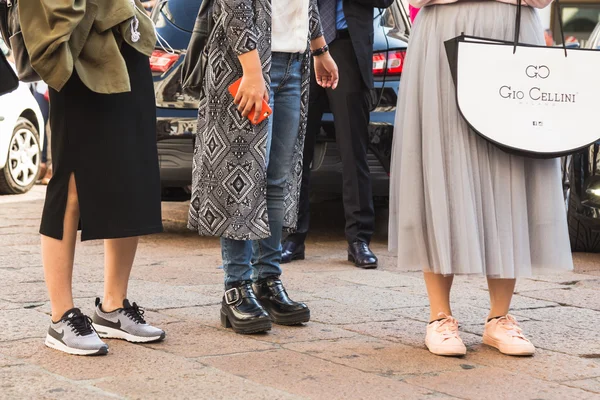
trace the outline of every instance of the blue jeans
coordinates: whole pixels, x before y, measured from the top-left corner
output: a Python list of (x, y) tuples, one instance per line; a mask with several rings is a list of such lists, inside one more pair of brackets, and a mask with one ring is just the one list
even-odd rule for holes
[(271, 234), (270, 238), (254, 241), (243, 241), (221, 238), (221, 245), (226, 289), (240, 282), (260, 280), (270, 276), (279, 276), (282, 272), (280, 265), (281, 257), (281, 242), (284, 213), (284, 189), (291, 167), (294, 148), (298, 135), (300, 121), (302, 60), (302, 54), (272, 53), (270, 105), (274, 113), (270, 116), (267, 144), (267, 204), (269, 223)]

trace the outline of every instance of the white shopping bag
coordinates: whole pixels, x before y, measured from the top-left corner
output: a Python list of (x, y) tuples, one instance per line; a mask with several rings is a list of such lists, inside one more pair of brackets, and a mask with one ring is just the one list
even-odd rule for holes
[[(596, 50), (533, 46), (482, 38), (462, 35), (446, 42), (446, 48), (455, 83), (458, 108), (466, 121), (475, 132), (508, 152), (531, 157), (550, 158), (570, 154), (586, 147), (600, 139), (600, 51)], [(518, 9), (515, 39), (519, 35), (520, 5)]]

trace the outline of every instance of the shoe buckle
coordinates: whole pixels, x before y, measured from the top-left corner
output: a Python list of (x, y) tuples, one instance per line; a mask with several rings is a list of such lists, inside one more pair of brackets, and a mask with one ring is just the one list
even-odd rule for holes
[(229, 305), (233, 304), (238, 303), (241, 298), (238, 288), (232, 288), (226, 291), (225, 292), (225, 296), (224, 294), (226, 304)]

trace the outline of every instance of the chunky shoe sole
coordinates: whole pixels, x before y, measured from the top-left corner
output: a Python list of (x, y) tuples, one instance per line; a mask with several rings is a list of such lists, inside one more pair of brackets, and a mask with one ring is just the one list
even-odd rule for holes
[(280, 314), (276, 313), (263, 303), (261, 304), (265, 310), (269, 315), (273, 321), (274, 324), (281, 325), (291, 326), (304, 324), (310, 321), (310, 309), (302, 310), (298, 311), (294, 313), (284, 314)]
[(288, 326), (300, 325), (306, 323), (310, 321), (310, 310), (308, 309), (299, 311), (299, 312), (287, 314), (277, 314), (268, 308), (263, 304), (263, 308), (268, 312), (272, 319), (274, 324)]
[(498, 350), (503, 354), (513, 356), (518, 356), (522, 357), (531, 356), (535, 354), (535, 348), (531, 349), (527, 349), (520, 346), (516, 346), (511, 349), (510, 346), (504, 346), (497, 340), (493, 338), (488, 335), (484, 334), (483, 337), (483, 343)]
[(348, 261), (353, 262), (356, 267), (364, 269), (374, 269), (378, 268), (378, 263), (368, 264), (363, 265), (359, 265), (356, 261), (355, 257), (350, 254), (348, 254)]
[(132, 343), (148, 343), (161, 341), (165, 339), (166, 335), (165, 333), (157, 336), (148, 337), (136, 336), (120, 330), (100, 325), (94, 323), (93, 325), (95, 330), (101, 338), (112, 339), (120, 339), (125, 340)]
[(221, 323), (224, 328), (232, 328), (236, 333), (243, 334), (248, 334), (261, 333), (266, 332), (272, 329), (272, 321), (269, 319), (262, 319), (241, 323), (233, 323), (226, 313), (221, 310)]
[(89, 350), (73, 348), (66, 345), (49, 335), (48, 334), (45, 341), (45, 345), (50, 348), (69, 354), (73, 355), (88, 356), (95, 356), (106, 355), (109, 351), (108, 346), (101, 347), (100, 349), (93, 349)]

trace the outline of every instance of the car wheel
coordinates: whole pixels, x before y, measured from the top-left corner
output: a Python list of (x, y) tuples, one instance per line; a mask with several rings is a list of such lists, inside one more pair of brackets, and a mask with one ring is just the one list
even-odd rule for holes
[(578, 201), (572, 190), (568, 194), (569, 198), (568, 201), (569, 203), (567, 211), (567, 215), (571, 247), (572, 251), (577, 252), (600, 253), (600, 227), (598, 223), (583, 216), (577, 212)]
[(19, 118), (15, 127), (9, 144), (8, 157), (6, 164), (0, 172), (0, 194), (20, 194), (29, 191), (35, 183), (39, 174), (41, 159), (41, 149), (39, 135), (37, 130), (33, 124), (25, 118)]

